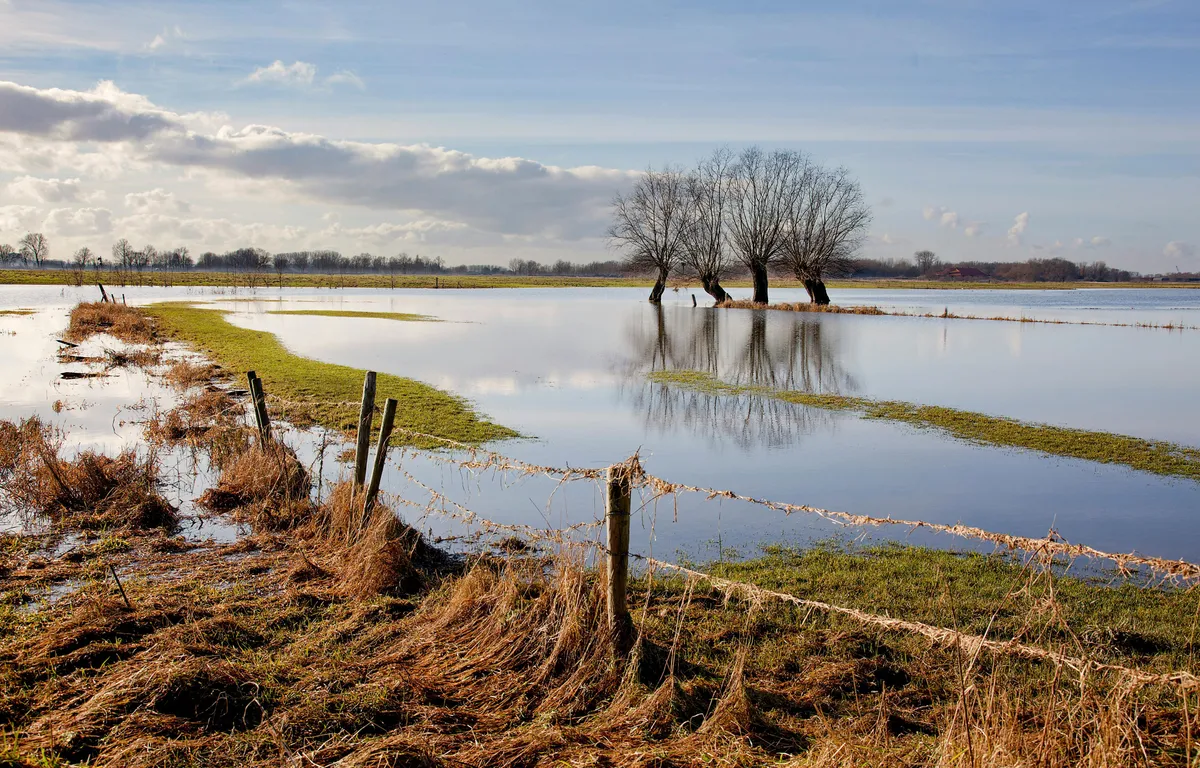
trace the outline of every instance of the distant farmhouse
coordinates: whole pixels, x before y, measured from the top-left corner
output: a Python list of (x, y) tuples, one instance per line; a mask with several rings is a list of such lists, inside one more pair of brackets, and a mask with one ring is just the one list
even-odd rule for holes
[(980, 279), (986, 279), (990, 276), (975, 267), (963, 266), (965, 267), (951, 267), (935, 274), (938, 279), (959, 279), (963, 280)]

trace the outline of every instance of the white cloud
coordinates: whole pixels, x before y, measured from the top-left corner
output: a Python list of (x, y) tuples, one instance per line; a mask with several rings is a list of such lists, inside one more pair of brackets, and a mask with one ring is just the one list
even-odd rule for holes
[(1094, 236), (1089, 240), (1091, 247), (1098, 248), (1106, 247), (1110, 246), (1112, 242), (1110, 238), (1099, 236)]
[(958, 213), (941, 206), (926, 205), (923, 209), (923, 216), (926, 220), (939, 222), (939, 226), (947, 228), (955, 229), (959, 226), (960, 218)]
[(0, 206), (0, 232), (15, 233), (21, 235), (36, 228), (42, 219), (40, 209), (34, 206), (8, 205), (10, 206)]
[(603, 231), (612, 194), (630, 182), (634, 173), (591, 166), (561, 168), (518, 157), (484, 158), (441, 147), (343, 141), (261, 125), (209, 129), (216, 116), (203, 114), (183, 115), (164, 110), (143, 97), (123, 92), (107, 82), (88, 92), (30, 88), (0, 82), (0, 130), (50, 141), (117, 142), (132, 162), (172, 166), (239, 179), (273, 183), (278, 189), (308, 201), (406, 212), (414, 218), (460, 222), (475, 229), (501, 234), (574, 239), (596, 237)]
[(106, 208), (88, 208), (72, 209), (60, 208), (49, 211), (41, 226), (48, 235), (58, 235), (69, 237), (104, 234), (112, 232), (112, 213)]
[(130, 209), (136, 213), (178, 213), (187, 212), (190, 208), (189, 204), (178, 199), (173, 193), (159, 188), (143, 192), (126, 194), (124, 198), (125, 207)]
[(85, 192), (82, 187), (80, 179), (44, 179), (31, 176), (23, 176), (15, 179), (7, 185), (6, 190), (13, 197), (35, 203), (90, 202), (101, 200), (104, 196), (103, 191)]
[(986, 224), (985, 222), (969, 222), (964, 229), (964, 234), (968, 237), (973, 238), (978, 237), (983, 235)]
[(291, 86), (311, 86), (315, 80), (317, 69), (315, 65), (306, 62), (298, 61), (286, 66), (282, 60), (277, 60), (268, 66), (258, 68), (243, 80), (243, 84), (273, 84)]
[(0, 82), (0, 131), (36, 136), (63, 141), (111, 142), (144, 139), (163, 130), (183, 130), (186, 124), (179, 116), (160, 109), (143, 97), (123, 92), (110, 82), (100, 82), (92, 91), (85, 92), (56, 89), (37, 89), (10, 82)]
[(1162, 254), (1169, 259), (1178, 261), (1189, 262), (1196, 258), (1197, 252), (1196, 246), (1190, 243), (1182, 241), (1171, 241), (1165, 247)]
[(1007, 237), (1009, 242), (1014, 245), (1021, 245), (1023, 236), (1028, 226), (1029, 218), (1028, 212), (1022, 212), (1015, 217), (1013, 226), (1008, 230)]
[(349, 86), (361, 90), (365, 90), (366, 86), (364, 81), (358, 75), (351, 71), (347, 70), (343, 70), (324, 78), (324, 84), (328, 86), (343, 85)]
[(146, 44), (146, 48), (152, 52), (161, 50), (173, 41), (186, 39), (180, 26), (176, 25), (174, 27), (166, 28), (160, 33), (155, 35), (150, 42)]

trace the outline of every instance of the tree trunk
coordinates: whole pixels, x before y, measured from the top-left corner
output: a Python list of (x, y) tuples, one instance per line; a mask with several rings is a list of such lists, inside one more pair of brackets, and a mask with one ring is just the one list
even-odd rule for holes
[(753, 303), (768, 304), (768, 279), (767, 270), (765, 265), (757, 265), (752, 269), (753, 281)]
[(712, 279), (701, 277), (703, 288), (714, 300), (718, 304), (731, 299), (728, 294), (719, 283), (719, 278), (713, 277)]
[(662, 297), (667, 286), (667, 280), (668, 274), (666, 270), (660, 269), (654, 286), (651, 292), (649, 299), (651, 303), (657, 304), (661, 303)]
[(824, 283), (820, 278), (809, 278), (802, 281), (812, 303), (820, 305), (826, 305), (830, 304), (830, 299)]

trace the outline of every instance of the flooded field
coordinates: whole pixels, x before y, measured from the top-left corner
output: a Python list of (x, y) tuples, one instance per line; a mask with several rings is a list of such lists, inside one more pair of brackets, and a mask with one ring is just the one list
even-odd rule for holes
[[(271, 332), (299, 356), (417, 379), (469, 399), (487, 417), (526, 436), (488, 446), (507, 456), (545, 466), (602, 467), (638, 452), (647, 471), (672, 481), (861, 514), (971, 525), (1020, 535), (1043, 536), (1050, 530), (1102, 549), (1195, 559), (1200, 556), (1200, 531), (1191, 519), (1200, 504), (1200, 484), (1114, 465), (955, 441), (941, 432), (756, 396), (697, 392), (647, 380), (653, 370), (700, 370), (737, 384), (945, 406), (1025, 420), (1199, 446), (1200, 331), (709, 309), (693, 306), (689, 292), (670, 293), (660, 309), (645, 303), (642, 289), (560, 289), (401, 291), (123, 289), (129, 303), (191, 299), (225, 311), (236, 326)], [(0, 351), (6, 362), (0, 385), (0, 418), (15, 419), (37, 412), (68, 430), (70, 446), (113, 449), (137, 443), (146, 410), (170, 407), (172, 392), (136, 369), (113, 370), (106, 378), (61, 381), (54, 340), (79, 297), (94, 299), (95, 289), (8, 287), (0, 287), (3, 307), (36, 309), (33, 315), (0, 317)], [(1098, 322), (1200, 324), (1200, 291), (1123, 289), (1087, 291), (840, 291), (833, 301), (919, 312), (1001, 315)], [(633, 548), (698, 559), (752, 554), (763, 544), (860, 535), (823, 520), (687, 495), (645, 501), (634, 525)], [(431, 495), (413, 479), (498, 522), (559, 526), (602, 518), (602, 498), (592, 481), (557, 487), (555, 479), (488, 473), (473, 475), (417, 454), (397, 452), (383, 490), (426, 507)], [(290, 437), (302, 460), (333, 479), (345, 471), (336, 445), (322, 452), (309, 434)], [(464, 526), (427, 510), (401, 508), (407, 519), (442, 537), (462, 534)], [(417, 313), (442, 321), (277, 314), (280, 310)], [(963, 547), (965, 542), (873, 528), (870, 537), (900, 536), (916, 543)], [(192, 482), (175, 494), (184, 505), (207, 483), (202, 468), (192, 470)], [(797, 301), (796, 291), (774, 291), (772, 300)], [(213, 535), (237, 535), (212, 526)]]

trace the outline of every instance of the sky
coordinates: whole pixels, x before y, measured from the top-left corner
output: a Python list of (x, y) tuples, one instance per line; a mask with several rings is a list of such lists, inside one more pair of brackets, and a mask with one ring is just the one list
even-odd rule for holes
[(233, 2), (0, 0), (0, 243), (14, 243), (27, 231), (43, 231), (57, 259), (85, 245), (105, 255), (115, 240), (202, 252), (252, 246), (274, 251), (328, 248), (354, 253), (441, 255), (449, 264), (613, 258), (604, 237), (610, 200), (647, 167), (693, 163), (719, 146), (799, 149), (825, 164), (846, 166), (859, 179), (875, 213), (864, 256), (901, 259), (928, 247), (946, 261), (1066, 258), (1148, 272), (1200, 270), (1200, 8), (1196, 0), (1011, 0), (666, 2), (617, 0), (603, 2)]

